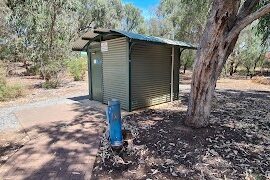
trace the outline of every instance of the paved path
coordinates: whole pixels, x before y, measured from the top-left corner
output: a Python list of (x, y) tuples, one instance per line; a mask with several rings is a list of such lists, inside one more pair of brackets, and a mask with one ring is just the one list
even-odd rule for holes
[(40, 107), (44, 107), (57, 104), (66, 104), (81, 103), (85, 104), (87, 103), (87, 99), (86, 96), (80, 96), (80, 94), (75, 94), (72, 96), (62, 97), (45, 100), (32, 103), (24, 104), (16, 106), (0, 108), (0, 132), (4, 131), (11, 128), (11, 129), (20, 128), (20, 124), (18, 120), (15, 115), (16, 112), (18, 111), (30, 109)]
[(99, 103), (87, 100), (85, 97), (79, 97), (77, 98), (63, 99), (58, 99), (24, 105), (19, 107), (7, 108), (2, 108), (0, 113), (4, 112), (5, 114), (1, 114), (2, 122), (5, 122), (5, 128), (14, 128), (26, 133), (30, 140), (5, 163), (0, 169), (0, 179), (90, 179), (93, 166), (99, 146), (99, 138), (104, 126), (104, 119), (105, 121), (104, 110), (105, 106)]

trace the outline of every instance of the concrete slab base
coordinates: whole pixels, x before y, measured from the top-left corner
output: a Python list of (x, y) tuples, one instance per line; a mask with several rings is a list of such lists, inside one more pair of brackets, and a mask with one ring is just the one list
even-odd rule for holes
[(0, 179), (90, 179), (92, 170), (99, 147), (100, 137), (104, 127), (105, 116), (103, 107), (101, 108), (83, 105), (73, 103), (75, 104), (60, 104), (20, 111), (16, 112), (16, 115), (20, 122), (24, 132), (29, 136), (30, 141), (27, 143), (6, 162), (0, 169)]

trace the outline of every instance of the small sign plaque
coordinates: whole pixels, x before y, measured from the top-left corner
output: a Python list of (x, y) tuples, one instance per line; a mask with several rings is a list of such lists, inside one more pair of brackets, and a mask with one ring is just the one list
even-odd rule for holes
[(101, 42), (101, 52), (107, 52), (108, 50), (108, 43), (106, 41), (102, 41), (104, 42)]

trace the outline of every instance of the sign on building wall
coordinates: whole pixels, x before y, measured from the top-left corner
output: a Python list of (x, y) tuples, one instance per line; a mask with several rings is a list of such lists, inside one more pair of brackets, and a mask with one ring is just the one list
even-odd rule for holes
[(108, 50), (108, 43), (106, 41), (102, 41), (104, 42), (101, 42), (101, 52), (107, 52)]

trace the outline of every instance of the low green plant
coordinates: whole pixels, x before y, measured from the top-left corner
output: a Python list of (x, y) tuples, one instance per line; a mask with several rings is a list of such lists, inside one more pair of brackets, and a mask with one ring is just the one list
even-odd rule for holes
[(46, 81), (42, 84), (42, 88), (49, 89), (54, 89), (60, 86), (60, 82), (56, 80), (48, 80), (50, 81)]
[(21, 84), (17, 84), (11, 85), (7, 84), (6, 77), (6, 72), (2, 65), (1, 67), (0, 65), (0, 101), (7, 101), (18, 97), (23, 96), (24, 92), (24, 89), (22, 85)]
[(9, 85), (5, 84), (4, 86), (4, 84), (0, 84), (0, 101), (7, 101), (15, 98), (20, 97), (24, 95), (24, 89), (22, 85), (20, 84)]
[(30, 68), (26, 71), (26, 75), (33, 76), (39, 75), (40, 73), (40, 67), (36, 65), (32, 66), (30, 66)]
[(79, 58), (77, 59), (73, 59), (68, 62), (68, 68), (69, 72), (72, 76), (74, 80), (75, 81), (79, 81), (84, 80), (85, 75), (87, 68), (87, 60), (84, 58)]
[(66, 63), (63, 61), (49, 61), (44, 67), (41, 72), (42, 76), (42, 77), (45, 81), (42, 85), (43, 88), (48, 89), (53, 89), (59, 87), (61, 84), (66, 71)]
[[(0, 67), (0, 85), (6, 85), (6, 73), (4, 69), (5, 68)], [(0, 65), (1, 65), (1, 64), (0, 63)]]

